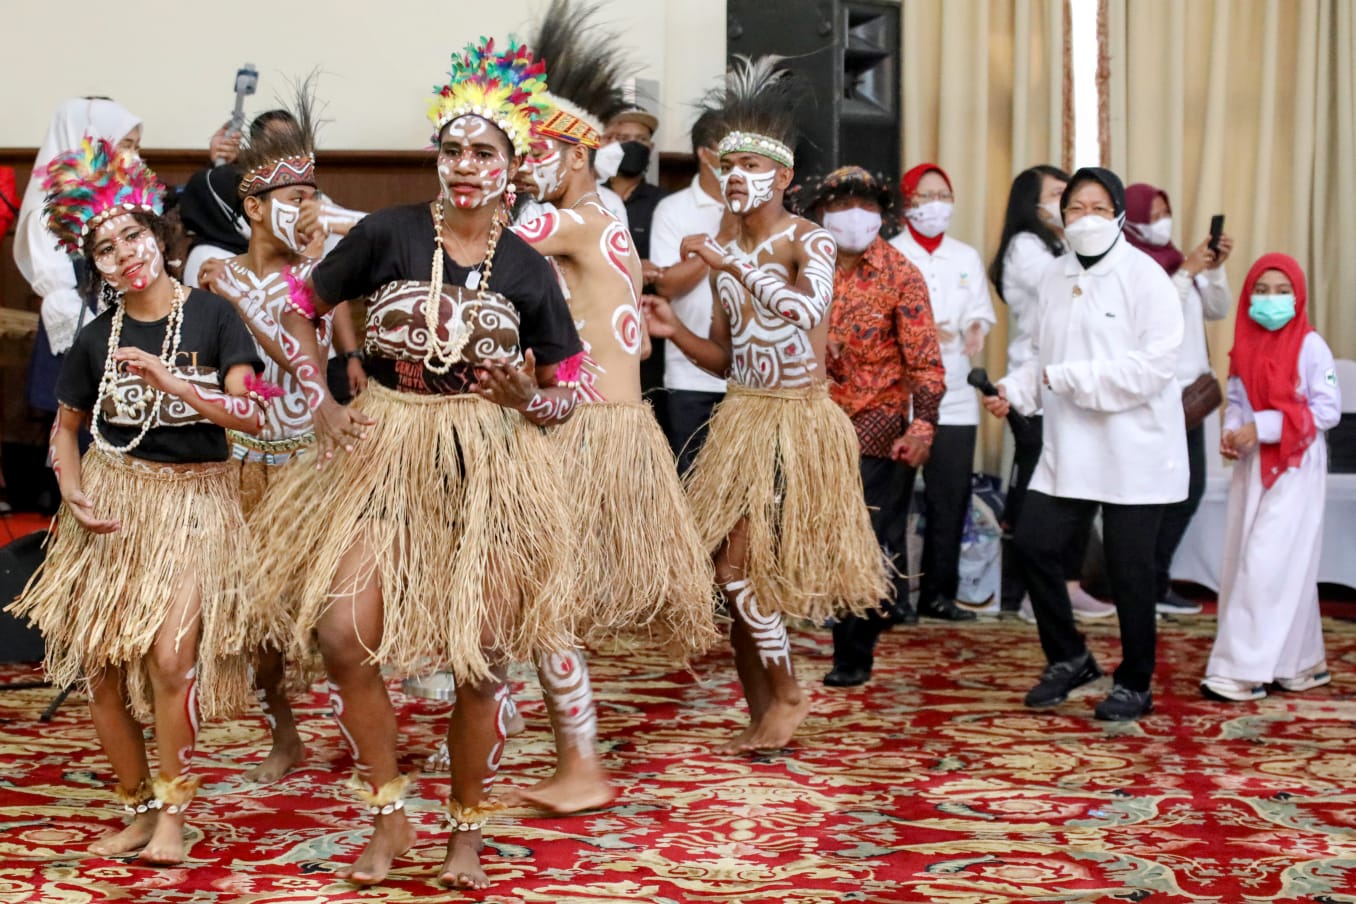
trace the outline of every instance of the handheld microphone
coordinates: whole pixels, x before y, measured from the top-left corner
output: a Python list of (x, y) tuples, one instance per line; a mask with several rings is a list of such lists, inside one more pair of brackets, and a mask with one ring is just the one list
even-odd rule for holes
[[(989, 379), (986, 369), (981, 367), (976, 367), (971, 370), (967, 376), (967, 383), (978, 390), (987, 397), (994, 397), (999, 395), (998, 389)], [(1020, 430), (1027, 426), (1025, 417), (1014, 408), (1010, 408), (1007, 419), (1013, 425), (1015, 429)]]

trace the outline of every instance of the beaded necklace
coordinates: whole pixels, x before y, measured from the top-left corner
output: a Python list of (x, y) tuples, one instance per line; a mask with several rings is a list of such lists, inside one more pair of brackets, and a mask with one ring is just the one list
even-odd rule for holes
[[(114, 354), (121, 346), (121, 334), (125, 308), (118, 302), (111, 326), (105, 363), (94, 406), (92, 437), (97, 448), (109, 454), (124, 454), (138, 447), (156, 420), (165, 394), (162, 390), (155, 390), (149, 404), (144, 396), (136, 403), (125, 403), (117, 394), (118, 372)], [(174, 300), (167, 319), (160, 358), (169, 369), (177, 357), (182, 335), (183, 308), (187, 293), (183, 285), (171, 277), (174, 288)], [(105, 400), (111, 398), (118, 416), (128, 420), (143, 419), (140, 431), (126, 446), (118, 447), (108, 442), (101, 434), (97, 422)]]
[(497, 210), (491, 225), (483, 267), (483, 277), (479, 280), (476, 298), (467, 310), (465, 317), (455, 317), (456, 322), (448, 325), (449, 339), (445, 342), (438, 337), (438, 330), (444, 273), (443, 231), (445, 227), (441, 197), (433, 205), (433, 217), (435, 232), (435, 245), (432, 261), (432, 277), (429, 294), (422, 306), (428, 332), (428, 343), (423, 364), (430, 371), (437, 374), (445, 374), (461, 359), (464, 349), (470, 338), (480, 306), (487, 296), (495, 251), (503, 229), (503, 223)]

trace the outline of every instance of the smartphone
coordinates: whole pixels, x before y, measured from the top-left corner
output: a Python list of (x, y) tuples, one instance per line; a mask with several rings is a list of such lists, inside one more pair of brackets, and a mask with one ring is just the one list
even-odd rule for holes
[(1209, 250), (1213, 253), (1218, 254), (1219, 250), (1219, 242), (1223, 232), (1224, 222), (1225, 218), (1223, 214), (1217, 214), (1212, 216), (1209, 234)]

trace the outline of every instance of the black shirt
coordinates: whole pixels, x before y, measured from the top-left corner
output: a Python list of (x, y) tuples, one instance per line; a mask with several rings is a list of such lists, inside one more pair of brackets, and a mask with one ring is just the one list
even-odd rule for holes
[(665, 194), (662, 189), (643, 180), (624, 202), (633, 243), (639, 256), (644, 260), (648, 260), (650, 255), (650, 240), (652, 220), (658, 203), (664, 198)]
[[(312, 282), (318, 296), (327, 304), (369, 296), (388, 284), (408, 281), (431, 282), (432, 260), (436, 240), (432, 216), (428, 202), (385, 208), (362, 219), (313, 271)], [(517, 236), (505, 228), (496, 247), (487, 290), (503, 298), (519, 313), (518, 336), (520, 348), (533, 350), (537, 364), (557, 364), (583, 349), (556, 276), (546, 259)], [(444, 293), (464, 287), (472, 268), (461, 267), (444, 253)], [(439, 391), (462, 391), (465, 380), (452, 375), (440, 377), (425, 370), (426, 385)], [(383, 322), (373, 323), (369, 310), (368, 341), (369, 359), (374, 345), (372, 332), (387, 328)], [(371, 372), (382, 382), (393, 385), (382, 378), (388, 367), (377, 359)], [(470, 370), (464, 364), (455, 370)]]
[[(232, 366), (245, 363), (260, 371), (262, 366), (253, 338), (230, 302), (203, 290), (191, 289), (184, 303), (180, 344), (174, 370), (197, 384), (222, 390), (225, 376)], [(174, 463), (224, 461), (230, 456), (225, 429), (209, 422), (182, 401), (168, 394), (159, 406), (158, 421), (129, 455), (146, 460)], [(57, 397), (62, 404), (80, 411), (93, 411), (108, 352), (108, 344), (117, 307), (110, 308), (81, 328), (64, 360), (57, 386)], [(168, 317), (148, 323), (123, 315), (120, 345), (132, 346), (158, 356), (162, 353)], [(147, 412), (130, 423), (118, 416), (112, 399), (106, 399), (95, 419), (96, 429), (112, 446), (126, 446), (139, 432)], [(128, 402), (154, 394), (139, 377), (123, 372), (118, 381), (118, 395)]]

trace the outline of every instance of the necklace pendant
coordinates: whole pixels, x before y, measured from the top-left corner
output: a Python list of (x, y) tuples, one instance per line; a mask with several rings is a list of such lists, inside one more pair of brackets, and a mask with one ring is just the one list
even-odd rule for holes
[(471, 270), (468, 274), (465, 281), (465, 287), (469, 290), (475, 291), (479, 288), (481, 280), (481, 274), (479, 270)]

